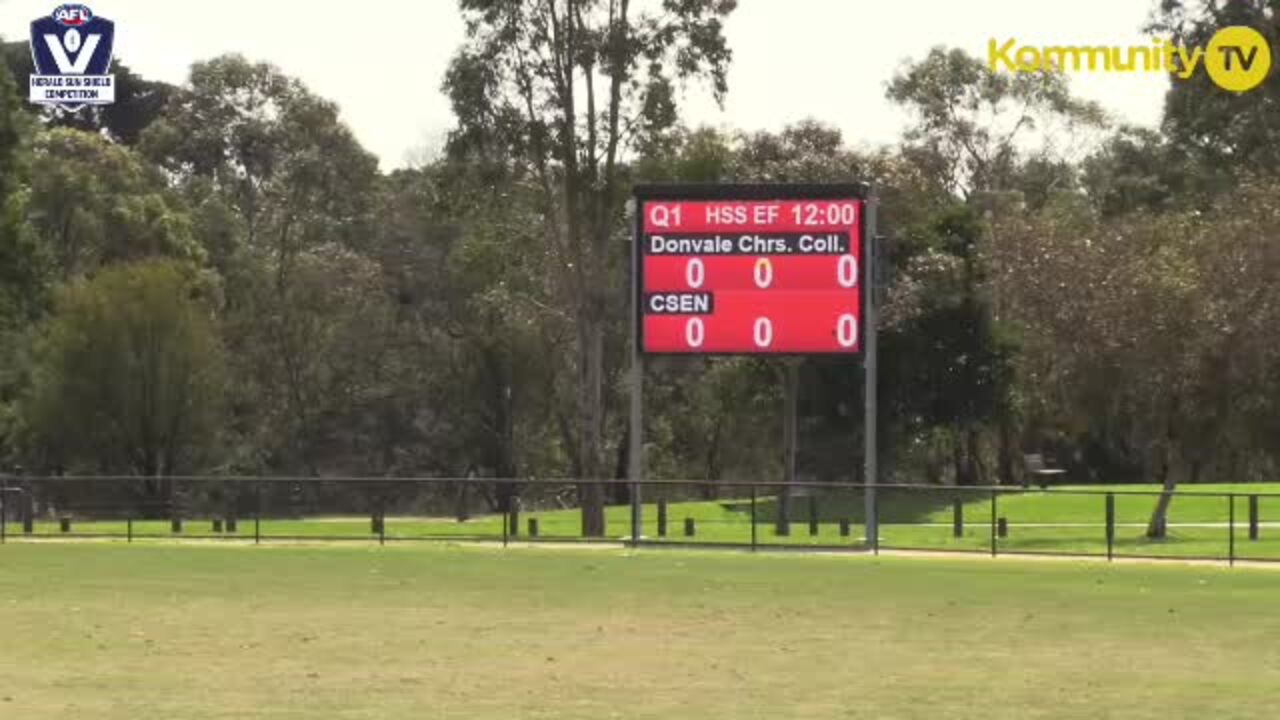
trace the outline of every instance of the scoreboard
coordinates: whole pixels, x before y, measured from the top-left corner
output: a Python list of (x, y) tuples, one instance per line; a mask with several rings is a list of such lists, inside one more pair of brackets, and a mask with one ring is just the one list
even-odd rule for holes
[(642, 186), (637, 188), (635, 262), (638, 347), (642, 354), (763, 354), (786, 355), (835, 354), (857, 355), (862, 351), (865, 227), (866, 186), (713, 185), (709, 186)]

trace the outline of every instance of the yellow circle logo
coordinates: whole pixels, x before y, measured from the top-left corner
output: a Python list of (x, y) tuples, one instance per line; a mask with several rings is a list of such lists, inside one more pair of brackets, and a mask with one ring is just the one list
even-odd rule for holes
[(1265, 38), (1253, 28), (1242, 26), (1230, 26), (1217, 31), (1211, 39), (1205, 53), (1205, 66), (1211, 80), (1220, 87), (1226, 90), (1239, 93), (1253, 89), (1266, 78), (1271, 66), (1271, 50)]

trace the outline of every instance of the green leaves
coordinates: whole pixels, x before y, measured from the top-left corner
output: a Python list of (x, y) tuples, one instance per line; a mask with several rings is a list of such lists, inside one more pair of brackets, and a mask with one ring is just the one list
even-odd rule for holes
[(58, 292), (56, 313), (44, 327), (36, 347), (32, 388), (20, 404), (34, 444), (66, 462), (84, 461), (89, 469), (150, 475), (181, 472), (197, 462), (199, 453), (216, 446), (219, 399), (223, 389), (223, 366), (218, 333), (209, 308), (193, 297), (191, 268), (168, 261), (157, 260), (108, 268), (89, 280), (70, 284)]
[(1064, 75), (1047, 71), (1012, 75), (991, 70), (982, 61), (960, 50), (936, 47), (923, 59), (904, 68), (890, 83), (886, 97), (910, 110), (916, 122), (905, 134), (906, 143), (915, 153), (932, 157), (932, 162), (944, 175), (948, 190), (962, 194), (982, 191), (1010, 189), (1021, 143), (1038, 136), (1042, 154), (1051, 149), (1055, 136), (1078, 127), (1100, 127), (1106, 120), (1099, 106), (1071, 97)]
[[(1225, 184), (1242, 174), (1255, 173), (1274, 174), (1280, 165), (1280, 129), (1275, 121), (1275, 104), (1280, 95), (1280, 73), (1273, 61), (1271, 72), (1259, 87), (1242, 94), (1228, 92), (1215, 85), (1203, 70), (1187, 80), (1172, 79), (1166, 96), (1163, 130), (1172, 141), (1190, 153), (1198, 163), (1197, 173), (1207, 177), (1219, 176)], [(1148, 30), (1167, 36), (1175, 43), (1206, 46), (1215, 32), (1224, 27), (1239, 25), (1256, 29), (1274, 49), (1280, 39), (1275, 19), (1275, 4), (1266, 0), (1236, 0), (1232, 2), (1208, 2), (1204, 0), (1166, 0), (1158, 9)]]
[(25, 211), (27, 225), (54, 258), (59, 276), (67, 280), (92, 271), (103, 264), (158, 256), (177, 257), (198, 263), (203, 260), (203, 251), (197, 243), (183, 202), (167, 188), (161, 175), (133, 151), (97, 136), (75, 130), (56, 128), (38, 134), (32, 148), (32, 184)]

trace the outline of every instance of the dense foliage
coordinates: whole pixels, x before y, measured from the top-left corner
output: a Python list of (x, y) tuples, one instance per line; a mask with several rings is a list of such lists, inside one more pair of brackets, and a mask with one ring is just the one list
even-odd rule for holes
[[(1060, 74), (1001, 76), (962, 51), (940, 48), (902, 69), (886, 92), (910, 120), (900, 144), (862, 151), (821, 120), (804, 120), (776, 134), (688, 128), (679, 121), (678, 87), (698, 80), (723, 97), (730, 55), (720, 23), (735, 7), (730, 0), (670, 2), (638, 12), (626, 2), (462, 0), (469, 33), (442, 82), (458, 117), (456, 132), (421, 165), (384, 174), (343, 123), (337, 107), (272, 66), (229, 55), (197, 63), (182, 88), (147, 81), (122, 68), (122, 103), (93, 115), (38, 114), (21, 102), (11, 75), (24, 72), (22, 47), (8, 44), (0, 71), (0, 462), (41, 470), (154, 474), (208, 472), (602, 478), (625, 472), (627, 190), (635, 181), (875, 181), (882, 197), (883, 257), (882, 418), (886, 481), (1017, 483), (1022, 453), (1047, 452), (1081, 482), (1273, 479), (1280, 452), (1280, 263), (1275, 74), (1256, 92), (1232, 97), (1206, 82), (1172, 82), (1161, 130), (1112, 127), (1102, 109), (1074, 98)], [(655, 477), (773, 480), (782, 473), (780, 372), (766, 360), (654, 361), (649, 373), (646, 463)], [(861, 371), (854, 363), (814, 359), (801, 367), (800, 474), (824, 480), (859, 479)], [(1197, 43), (1222, 24), (1248, 23), (1274, 35), (1275, 13), (1262, 0), (1192, 3), (1162, 0), (1152, 27)], [(584, 486), (584, 527), (600, 521), (598, 491)], [(491, 501), (501, 506), (512, 487), (500, 484)]]

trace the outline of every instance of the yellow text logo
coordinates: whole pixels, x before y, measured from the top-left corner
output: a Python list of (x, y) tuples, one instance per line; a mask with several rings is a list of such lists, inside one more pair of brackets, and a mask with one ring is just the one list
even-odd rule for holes
[(1212, 82), (1225, 90), (1238, 93), (1253, 89), (1266, 79), (1271, 67), (1271, 49), (1266, 40), (1257, 30), (1243, 26), (1230, 26), (1217, 31), (1206, 47), (1176, 45), (1163, 39), (1157, 39), (1147, 46), (1103, 46), (1061, 45), (1043, 46), (1019, 45), (1014, 38), (1003, 42), (993, 39), (988, 43), (988, 66), (992, 71), (1005, 70), (1013, 72), (1157, 72), (1185, 80), (1190, 79), (1202, 65)]

